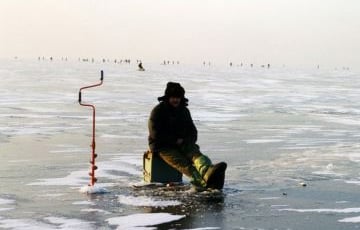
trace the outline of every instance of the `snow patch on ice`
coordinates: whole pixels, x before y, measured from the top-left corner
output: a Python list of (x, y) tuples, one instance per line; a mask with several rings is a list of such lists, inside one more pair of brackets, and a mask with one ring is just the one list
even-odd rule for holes
[(80, 153), (87, 152), (90, 150), (83, 148), (73, 148), (71, 149), (67, 149), (51, 150), (48, 152), (52, 153)]
[(290, 205), (283, 205), (279, 204), (277, 205), (271, 205), (272, 208), (287, 207)]
[(109, 224), (110, 225), (116, 225), (119, 227), (116, 229), (150, 229), (148, 228), (138, 228), (141, 227), (153, 226), (157, 225), (170, 222), (179, 220), (185, 218), (185, 215), (174, 215), (167, 213), (145, 213), (143, 214), (135, 214), (126, 216), (116, 217), (110, 218), (106, 220)]
[(346, 218), (338, 220), (339, 222), (354, 223), (360, 223), (360, 216), (356, 216), (358, 217), (354, 217)]
[(12, 210), (15, 208), (0, 208), (0, 212)]
[(280, 197), (266, 197), (262, 198), (258, 198), (261, 200), (273, 200), (280, 199)]
[(346, 181), (345, 182), (345, 183), (352, 184), (360, 185), (360, 181), (358, 180), (348, 180)]
[(223, 121), (223, 122), (227, 121), (231, 121), (236, 120), (245, 115), (234, 114), (222, 113), (218, 112), (201, 110), (197, 110), (192, 113), (193, 115), (194, 120), (199, 120), (205, 122), (203, 121), (212, 122), (218, 122)]
[(119, 202), (123, 204), (134, 206), (140, 206), (153, 207), (157, 207), (176, 206), (181, 205), (181, 202), (174, 200), (170, 201), (162, 200), (156, 200), (150, 197), (142, 196), (136, 196), (138, 197), (131, 196), (119, 195), (118, 198)]
[(8, 199), (0, 198), (0, 205), (14, 204), (15, 202), (16, 201)]
[(186, 229), (189, 230), (209, 230), (220, 229), (222, 228), (216, 227), (201, 227), (203, 228), (198, 228)]
[(20, 163), (29, 162), (32, 160), (23, 159), (21, 160), (10, 160), (7, 162), (12, 163)]
[(14, 209), (13, 207), (6, 207), (8, 205), (14, 204), (16, 202), (13, 200), (2, 198), (0, 198), (0, 205), (6, 205), (5, 207), (1, 207), (0, 208), (0, 212), (8, 211)]
[(246, 143), (251, 144), (266, 143), (270, 143), (283, 142), (283, 140), (279, 139), (252, 139), (250, 140), (245, 140)]
[(44, 222), (36, 220), (28, 219), (5, 219), (4, 217), (0, 217), (0, 229), (4, 229), (27, 230), (36, 230), (63, 229), (86, 230), (90, 229), (94, 229), (93, 222), (89, 222), (78, 219), (72, 219), (60, 217), (51, 217), (43, 218)]
[(86, 201), (75, 201), (77, 202), (73, 202), (72, 204), (77, 205), (95, 205), (95, 203), (94, 202)]
[[(126, 163), (130, 165), (138, 166), (142, 166), (142, 155), (120, 155), (122, 156), (116, 155), (118, 156), (112, 159), (114, 161), (120, 161), (124, 163)], [(138, 171), (137, 172), (138, 174)]]
[(73, 171), (75, 172), (71, 172), (70, 175), (66, 176), (62, 178), (54, 178), (42, 179), (38, 179), (39, 182), (36, 182), (30, 183), (27, 185), (38, 185), (43, 186), (41, 185), (54, 186), (80, 186), (87, 183), (89, 179), (83, 177), (87, 175), (87, 171)]
[(322, 170), (312, 172), (312, 174), (320, 175), (324, 175), (339, 176), (344, 176), (344, 174), (340, 173), (336, 173), (334, 170), (335, 168), (333, 164), (331, 163), (330, 163), (324, 167), (322, 167)]
[(82, 193), (93, 194), (99, 194), (108, 193), (108, 190), (104, 188), (97, 185), (93, 185), (95, 186), (82, 186), (84, 187), (80, 188), (80, 192)]
[(53, 194), (47, 194), (39, 195), (39, 197), (58, 197), (66, 195), (63, 193), (55, 193)]
[(336, 201), (335, 203), (339, 204), (348, 203), (350, 202), (348, 201)]
[(105, 215), (110, 214), (112, 213), (101, 209), (81, 209), (81, 212), (97, 212), (105, 214)]
[[(106, 178), (114, 180), (121, 179), (125, 178), (128, 174), (140, 176), (141, 174), (140, 168), (136, 164), (132, 164), (136, 161), (131, 159), (127, 156), (123, 161), (120, 156), (112, 159), (112, 161), (99, 162), (97, 163), (98, 169), (96, 172), (96, 178)], [(26, 185), (52, 186), (74, 186), (79, 187), (85, 184), (88, 184), (89, 178), (88, 171), (82, 170), (70, 172), (70, 174), (62, 178), (50, 178), (38, 179), (37, 178), (38, 182), (33, 182)], [(97, 193), (102, 193), (106, 191), (102, 190), (102, 192), (96, 188), (90, 190), (87, 188), (83, 188), (81, 192), (90, 193), (94, 192)], [(102, 184), (102, 186), (114, 186), (114, 183), (108, 183), (106, 184)], [(139, 157), (139, 162), (143, 162), (140, 159)]]
[(124, 172), (127, 174), (136, 175), (141, 175), (141, 171), (134, 165), (128, 163), (121, 160), (121, 156), (112, 159), (112, 161), (101, 162), (97, 163), (98, 168), (97, 175), (100, 177), (105, 177), (111, 179), (118, 179), (122, 177), (122, 176), (115, 175), (109, 172), (113, 171)]
[(354, 208), (336, 209), (294, 209), (288, 208), (290, 209), (278, 209), (278, 211), (288, 211), (304, 213), (310, 212), (325, 213), (360, 213), (360, 208)]

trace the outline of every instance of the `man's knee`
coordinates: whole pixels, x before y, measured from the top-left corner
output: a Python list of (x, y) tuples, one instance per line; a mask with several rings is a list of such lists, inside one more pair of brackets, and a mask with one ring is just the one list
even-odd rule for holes
[(192, 164), (190, 160), (182, 153), (180, 151), (174, 150), (164, 150), (166, 151), (161, 151), (159, 152), (159, 156), (166, 162), (173, 167), (177, 168), (180, 167), (187, 167), (187, 166)]

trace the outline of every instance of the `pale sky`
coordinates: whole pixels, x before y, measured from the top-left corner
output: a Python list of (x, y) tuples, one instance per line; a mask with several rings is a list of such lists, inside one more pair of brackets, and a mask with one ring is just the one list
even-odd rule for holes
[(151, 62), (159, 62), (166, 59), (190, 63), (197, 63), (206, 60), (219, 63), (239, 62), (262, 64), (271, 63), (275, 65), (310, 66), (320, 64), (321, 66), (336, 67), (348, 66), (360, 69), (360, 0), (0, 0), (0, 57), (35, 57), (41, 56), (66, 57), (86, 57), (131, 58)]

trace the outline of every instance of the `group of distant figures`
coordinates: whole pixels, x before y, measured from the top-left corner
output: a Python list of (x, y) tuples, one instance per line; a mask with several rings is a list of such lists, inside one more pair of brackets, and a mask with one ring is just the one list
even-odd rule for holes
[[(123, 63), (130, 64), (131, 62), (131, 60), (129, 59), (114, 59), (113, 62), (115, 63), (119, 63), (119, 64)], [(78, 58), (78, 61), (81, 62), (89, 62), (94, 63), (96, 61), (95, 58)], [(112, 60), (103, 58), (99, 60), (104, 63), (108, 62), (112, 62)], [(47, 60), (47, 58), (43, 56), (44, 57), (38, 57), (38, 60)], [(61, 57), (61, 61), (66, 61), (69, 59), (66, 57)], [(52, 61), (55, 59), (53, 57), (49, 57), (49, 60)], [(141, 60), (137, 60), (137, 63), (141, 62)]]
[(173, 66), (176, 62), (176, 64), (180, 64), (180, 62), (178, 61), (174, 62), (176, 61), (171, 61), (167, 60), (169, 61), (164, 60), (162, 64), (164, 65), (168, 65), (173, 64)]
[[(121, 64), (123, 63), (127, 64), (131, 64), (131, 59), (116, 59), (112, 60), (103, 58), (99, 60), (103, 63), (108, 63), (112, 62), (117, 64)], [(165, 60), (160, 64), (163, 65), (175, 65), (175, 64), (179, 65), (180, 63), (179, 61), (175, 61)], [(95, 58), (78, 58), (79, 63), (80, 62), (89, 62), (93, 63), (96, 62)], [(136, 60), (136, 62), (138, 66), (138, 70), (141, 71), (145, 71), (141, 60)], [(41, 58), (39, 55), (38, 59), (39, 61), (44, 60), (42, 61), (48, 60), (52, 61), (55, 60), (52, 56), (47, 58), (43, 56)], [(234, 64), (233, 62), (229, 62), (229, 66), (231, 67), (235, 66), (240, 67), (242, 67), (246, 65), (241, 62), (240, 64)], [(213, 64), (209, 61), (203, 61), (203, 66), (210, 66)], [(269, 64), (263, 64), (259, 66), (262, 68), (269, 68), (272, 66)], [(68, 61), (68, 57), (61, 57), (61, 61)], [(346, 70), (350, 71), (350, 67), (343, 67), (339, 69)], [(252, 68), (256, 65), (252, 64), (248, 65)], [(317, 65), (316, 68), (320, 70), (320, 65)], [(19, 57), (15, 57), (16, 60)], [(336, 71), (339, 68), (335, 68)]]
[[(260, 67), (265, 68), (265, 67), (270, 68), (271, 65), (269, 64), (265, 65), (260, 65)], [(245, 65), (242, 63), (240, 63), (240, 67), (243, 67)], [(233, 65), (233, 63), (231, 62), (229, 64), (231, 68)], [(252, 64), (250, 64), (250, 67), (252, 68), (255, 66)], [(237, 66), (239, 66), (238, 64)]]

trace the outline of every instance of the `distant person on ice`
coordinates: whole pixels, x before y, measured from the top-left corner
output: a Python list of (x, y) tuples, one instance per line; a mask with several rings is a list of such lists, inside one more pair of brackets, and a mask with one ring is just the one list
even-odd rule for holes
[(227, 165), (223, 162), (213, 165), (209, 158), (201, 153), (200, 148), (196, 143), (197, 139), (197, 130), (193, 122), (189, 109), (187, 108), (188, 100), (185, 96), (185, 89), (178, 83), (172, 82), (168, 82), (165, 91), (165, 95), (158, 98), (159, 103), (152, 111), (148, 122), (149, 134), (148, 140), (150, 149), (153, 153), (157, 154), (168, 164), (183, 174), (190, 178), (190, 182), (198, 189), (210, 188), (223, 189), (225, 172)]
[(138, 65), (139, 70), (138, 68), (138, 70), (141, 71), (145, 71), (145, 70), (142, 65), (142, 63), (141, 61)]

